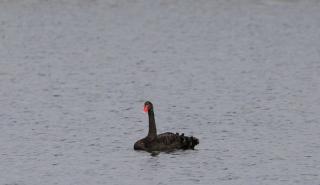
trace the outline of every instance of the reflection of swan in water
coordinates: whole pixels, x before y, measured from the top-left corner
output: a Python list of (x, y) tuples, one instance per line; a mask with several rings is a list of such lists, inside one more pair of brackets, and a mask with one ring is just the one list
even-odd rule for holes
[(147, 101), (144, 105), (144, 112), (148, 112), (149, 122), (149, 130), (148, 135), (144, 138), (137, 141), (134, 145), (134, 149), (137, 150), (143, 150), (151, 152), (152, 151), (165, 151), (177, 149), (194, 149), (194, 148), (198, 143), (199, 145), (199, 140), (196, 138), (192, 136), (190, 137), (184, 136), (184, 134), (179, 135), (179, 133), (176, 133), (176, 134), (168, 132), (157, 135), (157, 133), (154, 115), (153, 106), (151, 102)]

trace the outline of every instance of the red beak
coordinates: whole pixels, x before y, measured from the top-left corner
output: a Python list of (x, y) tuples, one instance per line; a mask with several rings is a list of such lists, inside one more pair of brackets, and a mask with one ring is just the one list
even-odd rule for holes
[(149, 106), (147, 105), (145, 106), (144, 107), (144, 112), (147, 113), (149, 109)]

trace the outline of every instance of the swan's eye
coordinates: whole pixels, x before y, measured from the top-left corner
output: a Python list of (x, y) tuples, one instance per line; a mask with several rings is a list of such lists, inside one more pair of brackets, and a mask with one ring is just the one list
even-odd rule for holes
[(144, 108), (144, 112), (147, 113), (149, 109), (149, 105), (145, 105)]

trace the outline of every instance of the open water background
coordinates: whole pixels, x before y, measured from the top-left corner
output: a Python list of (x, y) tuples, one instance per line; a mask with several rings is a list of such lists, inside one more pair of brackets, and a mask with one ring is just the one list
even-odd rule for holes
[[(233, 0), (201, 1), (167, 0), (159, 1), (137, 0), (130, 1), (76, 0), (47, 1), (43, 0), (0, 0), (0, 184), (14, 185), (73, 184), (81, 185), (110, 184), (116, 185), (173, 184), (193, 185), (198, 184), (232, 184), (315, 185), (320, 183), (320, 2), (315, 0)], [(148, 153), (133, 151), (133, 143), (147, 134), (147, 116), (141, 112), (145, 100), (154, 102), (158, 132), (181, 132), (198, 137), (201, 141), (196, 150), (179, 151), (152, 156)]]

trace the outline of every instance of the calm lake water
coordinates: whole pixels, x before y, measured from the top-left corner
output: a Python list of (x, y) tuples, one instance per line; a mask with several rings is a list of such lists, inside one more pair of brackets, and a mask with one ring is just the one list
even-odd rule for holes
[[(287, 0), (201, 1), (157, 1), (139, 0), (135, 1), (71, 0), (54, 1), (36, 0), (17, 1), (0, 1), (0, 185), (49, 185), (53, 184), (78, 185), (110, 184), (115, 185), (217, 184), (276, 185), (320, 185), (320, 180), (320, 20), (320, 1)], [(133, 151), (133, 143), (147, 134), (147, 115), (142, 113), (143, 104), (147, 99), (154, 103), (158, 132), (180, 132), (198, 137), (201, 141), (195, 150), (179, 151), (152, 156), (148, 153)]]

